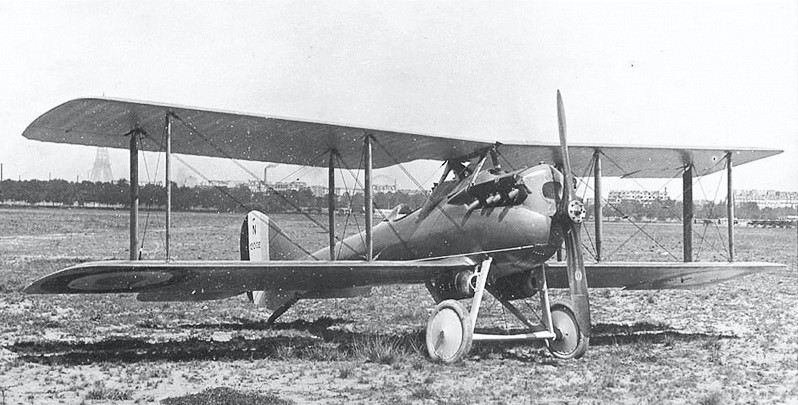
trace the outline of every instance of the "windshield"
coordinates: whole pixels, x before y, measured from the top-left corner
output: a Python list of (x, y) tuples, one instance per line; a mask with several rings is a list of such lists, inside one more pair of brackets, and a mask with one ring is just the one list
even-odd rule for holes
[(521, 173), (524, 185), (527, 189), (528, 195), (523, 204), (534, 211), (547, 216), (553, 216), (556, 212), (557, 203), (562, 197), (562, 187), (563, 175), (552, 166), (548, 165), (539, 165), (528, 169)]

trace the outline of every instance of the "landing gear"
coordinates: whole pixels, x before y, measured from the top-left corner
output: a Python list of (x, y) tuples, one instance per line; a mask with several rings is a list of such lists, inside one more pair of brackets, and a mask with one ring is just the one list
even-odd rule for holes
[(551, 307), (551, 320), (553, 329), (556, 336), (554, 339), (546, 340), (547, 347), (553, 356), (560, 359), (577, 359), (582, 357), (586, 352), (589, 342), (589, 338), (582, 333), (570, 302), (566, 301), (557, 301)]
[(471, 348), (473, 337), (473, 328), (471, 320), (463, 305), (454, 300), (445, 300), (436, 306), (428, 321), (426, 333), (426, 343), (429, 354), (432, 359), (448, 364), (460, 361), (467, 355)]
[[(572, 303), (567, 300), (550, 304), (545, 270), (543, 266), (539, 267), (535, 276), (542, 311), (540, 323), (533, 322), (508, 299), (502, 298), (506, 295), (495, 291), (493, 287), (487, 285), (488, 274), (492, 260), (488, 257), (478, 268), (473, 275), (474, 295), (469, 312), (459, 301), (451, 299), (444, 300), (438, 304), (432, 313), (427, 324), (426, 335), (426, 345), (431, 359), (446, 363), (454, 363), (463, 359), (468, 353), (474, 341), (518, 341), (543, 340), (553, 356), (560, 359), (578, 359), (584, 355), (589, 345), (589, 331), (581, 328)], [(487, 289), (507, 310), (518, 318), (526, 327), (525, 333), (505, 334), (489, 334), (475, 333), (474, 328), (483, 295)]]

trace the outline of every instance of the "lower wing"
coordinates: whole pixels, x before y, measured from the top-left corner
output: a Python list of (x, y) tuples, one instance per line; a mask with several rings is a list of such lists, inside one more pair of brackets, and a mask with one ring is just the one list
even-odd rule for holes
[[(599, 288), (650, 289), (691, 289), (730, 280), (760, 272), (787, 269), (784, 265), (772, 263), (746, 262), (603, 262), (584, 265), (590, 287)], [(565, 262), (560, 262), (546, 263), (548, 286), (552, 288), (568, 288), (568, 281)]]
[[(419, 284), (443, 274), (474, 269), (475, 262), (464, 257), (434, 261), (377, 261), (373, 262), (351, 261), (278, 261), (260, 262), (238, 261), (186, 261), (174, 262), (152, 261), (112, 261), (83, 263), (51, 274), (35, 281), (23, 292), (33, 294), (139, 293), (139, 299), (185, 301), (225, 298), (256, 290), (336, 291), (358, 287), (393, 284)], [(772, 263), (652, 262), (605, 262), (585, 265), (589, 286), (596, 288), (657, 289), (692, 289), (764, 271), (783, 270), (786, 266)], [(565, 264), (561, 262), (546, 263), (548, 287), (553, 288), (568, 288), (568, 281)]]

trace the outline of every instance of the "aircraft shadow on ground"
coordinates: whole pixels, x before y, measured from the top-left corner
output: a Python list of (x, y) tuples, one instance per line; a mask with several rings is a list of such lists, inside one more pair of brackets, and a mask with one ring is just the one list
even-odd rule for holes
[(590, 341), (590, 346), (623, 345), (645, 343), (657, 344), (683, 342), (690, 342), (700, 340), (733, 339), (738, 337), (731, 335), (700, 333), (688, 333), (677, 331), (665, 325), (644, 322), (631, 325), (603, 324), (598, 324), (593, 326)]
[[(611, 346), (635, 346), (648, 347), (665, 344), (672, 345), (697, 341), (716, 341), (720, 339), (734, 339), (736, 336), (718, 334), (696, 333), (688, 333), (677, 331), (665, 325), (652, 324), (643, 322), (631, 325), (613, 324), (597, 324), (592, 326), (592, 335), (590, 339), (590, 347)], [(487, 358), (498, 355), (506, 359), (515, 359), (520, 361), (547, 364), (551, 364), (554, 360), (547, 354), (544, 341), (534, 341), (526, 344), (520, 344), (516, 342), (478, 343), (472, 347), (472, 354), (478, 357)], [(487, 333), (508, 333), (497, 329), (483, 329), (478, 332)], [(537, 348), (537, 352), (513, 350), (518, 347)], [(510, 332), (525, 333), (521, 329)]]
[[(268, 326), (263, 322), (245, 321), (241, 323), (183, 325), (186, 329), (243, 330), (265, 330), (307, 332), (312, 336), (272, 336), (252, 338), (237, 337), (224, 341), (190, 337), (186, 339), (158, 342), (152, 342), (145, 338), (114, 338), (88, 343), (83, 342), (37, 341), (19, 342), (6, 348), (18, 355), (20, 361), (45, 364), (78, 365), (101, 363), (132, 363), (152, 361), (184, 362), (214, 360), (219, 361), (254, 360), (270, 358), (281, 360), (299, 359), (324, 361), (329, 360), (352, 360), (357, 358), (357, 348), (375, 341), (379, 336), (372, 333), (350, 332), (330, 327), (348, 322), (342, 319), (321, 318), (312, 322), (302, 320)], [(697, 333), (682, 333), (663, 326), (643, 323), (632, 325), (599, 324), (594, 326), (590, 346), (646, 344), (674, 344), (699, 340), (712, 340), (733, 338), (733, 336)], [(471, 357), (477, 359), (496, 357), (526, 362), (547, 364), (551, 361), (542, 342), (534, 342), (530, 344), (482, 342), (473, 345)], [(426, 356), (423, 329), (384, 337), (391, 344), (407, 355)], [(479, 332), (500, 332), (480, 328)], [(534, 350), (513, 350), (520, 347)]]

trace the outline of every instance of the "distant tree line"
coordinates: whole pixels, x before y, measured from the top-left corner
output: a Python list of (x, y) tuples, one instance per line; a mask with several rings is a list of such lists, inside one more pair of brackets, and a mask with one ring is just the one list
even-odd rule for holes
[[(270, 213), (326, 210), (328, 205), (327, 196), (316, 197), (309, 188), (298, 190), (255, 192), (245, 185), (234, 187), (212, 187), (206, 186), (180, 187), (173, 183), (172, 188), (172, 207), (176, 210), (209, 210), (225, 212), (244, 212), (251, 209), (257, 209)], [(31, 180), (21, 181), (5, 180), (0, 183), (0, 204), (19, 203), (62, 206), (84, 206), (129, 207), (130, 189), (128, 181), (123, 179), (115, 182), (69, 182), (65, 180)], [(389, 209), (399, 204), (405, 204), (413, 208), (420, 207), (426, 198), (423, 194), (413, 194), (399, 192), (375, 193), (374, 200), (376, 207), (383, 209)], [(154, 184), (147, 184), (139, 187), (140, 206), (156, 208), (165, 206), (166, 202), (165, 186)], [(364, 197), (362, 192), (351, 194), (347, 193), (336, 197), (336, 207), (350, 209), (354, 212), (364, 212)]]
[[(172, 205), (174, 210), (209, 210), (227, 212), (244, 212), (251, 209), (257, 209), (270, 213), (278, 213), (315, 210), (320, 211), (327, 209), (327, 196), (316, 197), (309, 189), (281, 191), (254, 192), (245, 185), (234, 187), (210, 187), (206, 186), (180, 187), (173, 183), (172, 192)], [(71, 182), (64, 180), (27, 180), (23, 181), (5, 180), (0, 183), (0, 203), (48, 204), (62, 206), (88, 206), (129, 207), (129, 182), (123, 179), (115, 182)], [(603, 212), (604, 217), (623, 217), (635, 220), (680, 220), (682, 216), (682, 202), (668, 199), (646, 203), (628, 200), (617, 204), (605, 204)], [(412, 208), (419, 208), (426, 199), (425, 194), (398, 192), (374, 193), (374, 205), (381, 209), (389, 209), (403, 203)], [(776, 219), (796, 214), (794, 208), (759, 208), (756, 203), (745, 203), (735, 206), (735, 217), (742, 219)], [(165, 206), (166, 194), (163, 185), (147, 184), (140, 187), (140, 203), (142, 207), (160, 208)], [(700, 219), (726, 218), (725, 202), (705, 204), (694, 208), (694, 217)], [(364, 196), (361, 192), (336, 196), (336, 208), (349, 208), (354, 212), (364, 212)], [(593, 207), (587, 206), (588, 217), (593, 216)]]
[[(636, 221), (647, 220), (665, 221), (670, 220), (681, 220), (683, 213), (683, 202), (667, 199), (650, 202), (626, 201), (610, 204), (605, 203), (602, 209), (603, 217), (615, 217), (628, 218)], [(795, 208), (786, 207), (780, 208), (760, 207), (755, 203), (749, 202), (735, 205), (734, 216), (738, 219), (777, 219), (796, 214)], [(716, 203), (711, 202), (694, 207), (694, 219), (718, 219), (727, 217), (726, 201)], [(588, 217), (593, 215), (593, 205), (587, 207)]]

